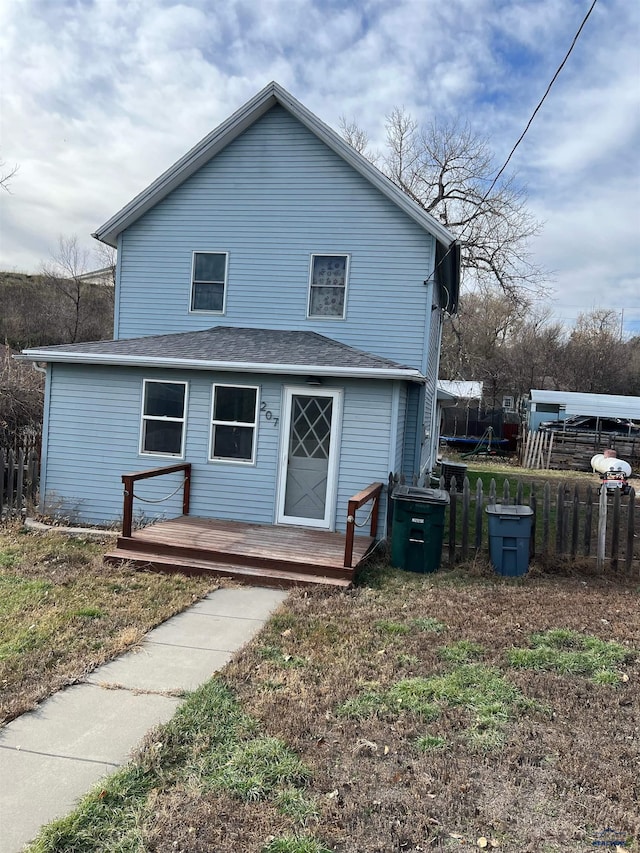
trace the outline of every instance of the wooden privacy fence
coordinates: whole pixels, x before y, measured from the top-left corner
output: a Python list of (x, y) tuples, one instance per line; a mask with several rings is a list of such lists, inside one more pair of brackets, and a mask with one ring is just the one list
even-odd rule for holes
[(28, 505), (36, 502), (39, 483), (39, 455), (35, 448), (23, 448), (17, 451), (0, 448), (0, 519), (21, 515), (25, 512)]
[(519, 461), (522, 467), (530, 469), (545, 469), (591, 471), (590, 461), (593, 456), (607, 449), (615, 450), (618, 458), (628, 462), (635, 471), (640, 467), (640, 435), (615, 435), (602, 432), (586, 431), (539, 430), (535, 432), (528, 431), (525, 427), (519, 449)]
[[(461, 489), (453, 476), (448, 489), (450, 502), (446, 512), (443, 557), (451, 565), (458, 561), (466, 561), (480, 554), (488, 554), (489, 544), (487, 506), (498, 504), (529, 505), (533, 510), (533, 524), (530, 541), (530, 556), (545, 560), (572, 561), (587, 560), (593, 562), (600, 571), (606, 568), (640, 571), (640, 513), (633, 488), (626, 496), (619, 490), (609, 494), (603, 488), (600, 493), (590, 485), (580, 490), (564, 483), (527, 486), (527, 491), (519, 480), (513, 489), (509, 481), (505, 479), (501, 493), (497, 493), (496, 481), (492, 479), (487, 493), (481, 478), (477, 478), (476, 487), (472, 488), (469, 479), (465, 475)], [(389, 495), (404, 480), (401, 476), (389, 475)], [(393, 501), (388, 501), (389, 528), (392, 526)], [(440, 488), (445, 490), (445, 480), (440, 478)]]

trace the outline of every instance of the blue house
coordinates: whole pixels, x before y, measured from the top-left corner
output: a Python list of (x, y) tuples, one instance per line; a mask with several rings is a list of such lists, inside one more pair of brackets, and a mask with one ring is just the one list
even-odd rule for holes
[(125, 491), (135, 482), (136, 506), (124, 505), (125, 520), (156, 521), (182, 515), (187, 503), (190, 517), (343, 534), (354, 524), (348, 503), (371, 483), (385, 483), (390, 471), (430, 472), (437, 448), (436, 389), (443, 313), (455, 311), (459, 284), (459, 250), (451, 234), (277, 83), (269, 84), (92, 235), (117, 249), (114, 340), (26, 350), (20, 357), (47, 364), (41, 491), (42, 510), (97, 524), (111, 524), (123, 515), (123, 474), (162, 469), (166, 475), (125, 480)]

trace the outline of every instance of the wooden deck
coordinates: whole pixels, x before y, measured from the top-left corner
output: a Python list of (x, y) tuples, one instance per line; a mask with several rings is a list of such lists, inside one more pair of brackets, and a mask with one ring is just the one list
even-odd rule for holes
[(374, 536), (354, 536), (352, 568), (345, 567), (345, 534), (291, 527), (251, 524), (183, 515), (175, 519), (157, 523), (141, 529), (131, 531), (131, 535), (118, 537), (117, 548), (105, 555), (105, 561), (112, 563), (130, 563), (137, 567), (161, 571), (211, 574), (257, 585), (282, 587), (321, 584), (348, 588), (353, 581), (358, 567), (375, 542)]

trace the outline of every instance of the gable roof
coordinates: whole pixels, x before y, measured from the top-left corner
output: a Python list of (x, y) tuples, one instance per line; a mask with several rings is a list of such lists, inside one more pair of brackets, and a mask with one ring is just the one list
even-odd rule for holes
[(92, 236), (115, 247), (118, 235), (159, 202), (276, 105), (280, 105), (422, 227), (447, 248), (454, 242), (454, 237), (442, 224), (413, 201), (374, 166), (336, 133), (276, 82), (272, 82), (198, 143), (172, 166), (97, 230)]
[(382, 379), (403, 379), (424, 383), (424, 378), (418, 370), (355, 348), (311, 331), (289, 331), (219, 326), (205, 330), (118, 340), (51, 346), (25, 350), (18, 358), (22, 360), (136, 367), (176, 368), (300, 375)]

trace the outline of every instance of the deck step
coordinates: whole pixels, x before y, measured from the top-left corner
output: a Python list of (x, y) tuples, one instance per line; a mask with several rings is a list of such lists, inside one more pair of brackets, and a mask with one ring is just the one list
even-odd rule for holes
[(314, 559), (312, 554), (303, 560), (290, 561), (282, 557), (267, 556), (259, 553), (248, 553), (239, 554), (210, 546), (204, 547), (177, 541), (169, 542), (146, 538), (122, 537), (117, 539), (116, 548), (133, 554), (140, 552), (146, 554), (152, 553), (172, 560), (178, 565), (190, 560), (210, 562), (219, 565), (229, 564), (233, 566), (250, 566), (256, 570), (263, 571), (267, 574), (273, 570), (280, 572), (285, 565), (290, 571), (343, 580), (352, 581), (353, 569), (329, 564)]
[(338, 577), (293, 570), (292, 566), (286, 569), (277, 569), (272, 567), (243, 565), (189, 557), (154, 553), (118, 547), (104, 555), (105, 562), (116, 565), (126, 563), (136, 568), (167, 572), (180, 572), (194, 574), (209, 574), (233, 579), (237, 581), (259, 586), (276, 587), (289, 587), (299, 585), (325, 585), (347, 589), (352, 583), (352, 578)]

